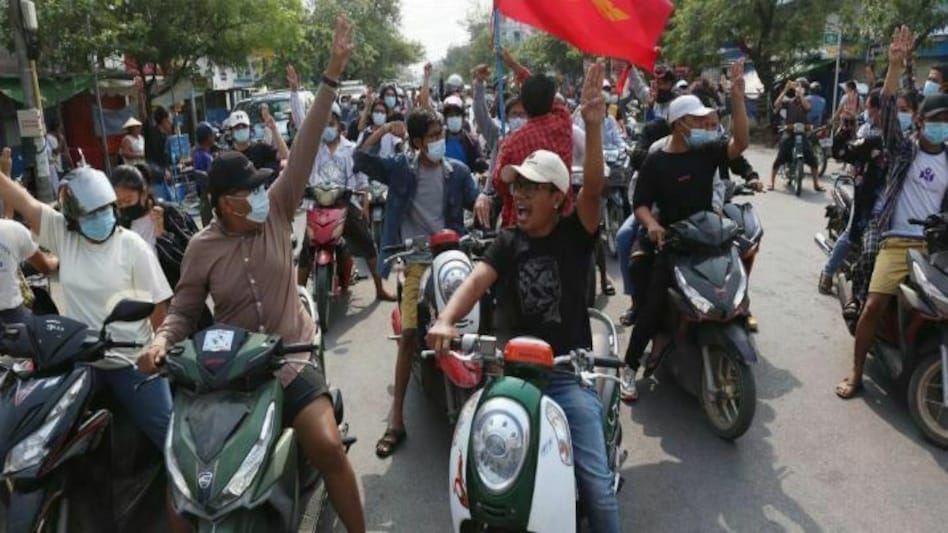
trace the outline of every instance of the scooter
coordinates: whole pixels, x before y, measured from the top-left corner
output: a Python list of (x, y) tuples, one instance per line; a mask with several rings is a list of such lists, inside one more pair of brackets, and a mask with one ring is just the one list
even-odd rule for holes
[[(454, 293), (473, 271), (474, 265), (472, 258), (478, 257), (493, 240), (493, 235), (477, 232), (461, 237), (453, 230), (443, 230), (427, 238), (407, 239), (403, 244), (387, 247), (386, 251), (392, 253), (387, 262), (400, 261), (404, 264), (419, 264), (428, 266), (421, 279), (418, 303), (419, 349), (413, 360), (413, 373), (420, 384), (444, 409), (450, 423), (454, 423), (462, 406), (482, 383), (482, 373), (479, 366), (465, 363), (449, 358), (433, 358), (427, 356), (423, 346), (427, 329), (435, 321)], [(477, 334), (490, 323), (490, 302), (488, 296), (455, 325), (462, 334)], [(392, 312), (393, 339), (398, 339), (402, 332), (400, 307), (396, 305)], [(398, 300), (402, 299), (403, 281), (400, 274), (398, 285)]]
[(689, 393), (698, 397), (713, 432), (723, 439), (733, 440), (744, 434), (751, 424), (756, 409), (756, 386), (751, 367), (759, 358), (758, 351), (747, 324), (749, 313), (748, 278), (738, 243), (751, 225), (742, 229), (734, 221), (711, 212), (701, 212), (669, 226), (665, 246), (671, 254), (670, 260), (674, 281), (669, 293), (669, 303), (663, 329), (656, 337), (655, 344), (664, 344), (660, 359), (649, 359), (646, 374), (654, 370), (656, 365)]
[(307, 225), (314, 250), (312, 272), (314, 283), (314, 299), (316, 303), (321, 331), (328, 331), (331, 322), (330, 318), (331, 304), (352, 282), (354, 270), (354, 262), (352, 256), (346, 250), (343, 235), (347, 214), (347, 207), (351, 197), (351, 191), (335, 185), (320, 185), (307, 189), (304, 195), (304, 204), (307, 209)]
[[(841, 236), (849, 224), (853, 204), (854, 178), (850, 176), (838, 176), (835, 181), (832, 193), (833, 203), (827, 206), (825, 212), (826, 224), (824, 232), (817, 232), (814, 236), (814, 243), (829, 257)], [(850, 243), (849, 249), (840, 268), (834, 276), (833, 284), (837, 289), (837, 296), (843, 309), (852, 298), (852, 270), (861, 255), (861, 242), (857, 241)], [(847, 320), (847, 326), (852, 334), (855, 330), (855, 320)]]
[(380, 182), (371, 180), (369, 189), (371, 221), (371, 230), (374, 241), (378, 250), (381, 251), (382, 231), (384, 221), (385, 207), (387, 200), (388, 187)]
[(632, 171), (630, 165), (630, 152), (627, 147), (623, 146), (604, 150), (604, 159), (609, 170), (607, 184), (604, 190), (605, 201), (601, 202), (602, 208), (603, 234), (605, 238), (608, 251), (614, 258), (617, 254), (616, 237), (618, 230), (627, 217), (631, 214), (631, 208), (626, 199), (627, 193), (632, 176)]
[[(793, 124), (792, 131), (794, 142), (792, 150), (792, 154), (790, 162), (783, 166), (781, 170), (785, 176), (791, 189), (795, 191), (796, 196), (800, 196), (802, 191), (802, 184), (805, 174), (804, 163), (804, 151), (803, 144), (810, 141), (806, 137), (806, 125), (802, 123)], [(785, 126), (780, 128), (781, 133), (786, 132), (789, 128)]]
[(572, 443), (565, 413), (553, 400), (543, 394), (550, 372), (566, 372), (575, 376), (586, 386), (596, 388), (603, 406), (603, 428), (614, 492), (622, 487), (621, 467), (628, 453), (621, 449), (622, 431), (619, 416), (619, 370), (624, 364), (617, 356), (617, 334), (611, 320), (596, 309), (589, 309), (591, 321), (594, 325), (593, 351), (578, 350), (556, 357), (549, 345), (535, 338), (519, 337), (510, 340), (501, 352), (496, 337), (465, 335), (449, 354), (441, 357), (483, 365), (490, 375), (484, 388), (476, 392), (464, 406), (455, 428), (449, 459), (450, 503), (453, 531), (527, 531), (540, 533), (579, 530), (582, 502), (577, 502)]
[(142, 344), (112, 341), (105, 326), (118, 322), (135, 322), (149, 317), (154, 307), (151, 303), (123, 300), (113, 309), (99, 332), (90, 331), (86, 324), (61, 316), (34, 316), (24, 324), (7, 324), (0, 334), (0, 407), (0, 454), (4, 458), (2, 480), (3, 528), (7, 533), (99, 531), (165, 531), (167, 527), (165, 508), (165, 482), (160, 452), (140, 433), (107, 392), (98, 393), (93, 383), (93, 369), (112, 370), (134, 366), (132, 362), (111, 350), (119, 348), (140, 348)]
[[(321, 366), (312, 360), (292, 360), (285, 357), (290, 354), (318, 352), (322, 347), (319, 338), (312, 344), (286, 345), (280, 337), (218, 324), (198, 333), (169, 350), (167, 361), (162, 373), (167, 375), (174, 388), (174, 412), (165, 447), (165, 457), (174, 508), (199, 531), (230, 532), (296, 532), (305, 518), (319, 515), (325, 508), (323, 481), (319, 473), (310, 464), (297, 443), (293, 428), (283, 426), (284, 390), (272, 373), (285, 365)], [(333, 388), (333, 411), (347, 451), (356, 440), (348, 435), (341, 393)]]

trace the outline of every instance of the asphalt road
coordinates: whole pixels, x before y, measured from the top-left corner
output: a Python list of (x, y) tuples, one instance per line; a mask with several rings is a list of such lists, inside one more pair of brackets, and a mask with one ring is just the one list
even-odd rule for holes
[[(624, 446), (630, 453), (624, 468), (625, 485), (619, 497), (623, 531), (905, 531), (945, 531), (948, 515), (944, 494), (948, 491), (948, 453), (925, 442), (910, 420), (904, 401), (869, 376), (863, 396), (845, 403), (832, 392), (851, 364), (852, 341), (841, 319), (836, 299), (817, 294), (817, 277), (824, 258), (811, 239), (822, 227), (827, 194), (816, 194), (807, 186), (799, 199), (778, 183), (777, 191), (746, 199), (758, 207), (766, 233), (751, 278), (752, 308), (761, 325), (757, 340), (762, 359), (755, 369), (759, 402), (752, 428), (734, 444), (721, 441), (708, 430), (698, 403), (673, 384), (640, 380), (640, 400), (631, 407), (623, 407)], [(438, 532), (451, 530), (448, 503), (448, 452), (452, 431), (443, 414), (430, 405), (415, 382), (410, 387), (406, 405), (407, 441), (393, 457), (381, 461), (374, 455), (374, 445), (385, 429), (390, 407), (396, 347), (389, 339), (391, 303), (376, 303), (370, 281), (361, 281), (346, 300), (334, 305), (334, 322), (326, 337), (329, 381), (343, 390), (350, 433), (360, 439), (349, 453), (359, 481), (369, 531)], [(766, 180), (775, 152), (755, 146), (747, 155)], [(598, 305), (615, 318), (629, 305), (625, 297), (599, 298)], [(612, 280), (620, 288), (616, 262), (610, 261)], [(620, 329), (624, 349), (629, 332)], [(323, 523), (321, 532), (334, 529)]]

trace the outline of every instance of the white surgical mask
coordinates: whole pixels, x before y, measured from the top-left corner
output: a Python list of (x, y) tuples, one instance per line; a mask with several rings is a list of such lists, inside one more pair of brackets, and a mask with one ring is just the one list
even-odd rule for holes
[(448, 130), (452, 133), (456, 133), (460, 132), (463, 126), (463, 118), (458, 116), (453, 116), (446, 119), (446, 125)]
[(443, 158), (446, 152), (446, 144), (444, 139), (430, 143), (428, 143), (427, 148), (427, 158), (433, 162), (440, 162)]
[(241, 143), (248, 142), (250, 138), (250, 133), (249, 129), (245, 128), (235, 129), (233, 132), (233, 137), (236, 142)]

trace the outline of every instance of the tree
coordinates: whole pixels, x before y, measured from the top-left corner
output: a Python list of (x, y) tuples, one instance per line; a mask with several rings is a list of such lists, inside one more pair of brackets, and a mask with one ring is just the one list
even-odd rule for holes
[(570, 78), (577, 78), (583, 76), (583, 63), (584, 53), (568, 43), (548, 34), (538, 31), (532, 34), (519, 45), (513, 52), (520, 62), (538, 72), (552, 71)]
[(844, 28), (854, 28), (860, 37), (877, 44), (888, 44), (895, 29), (905, 23), (917, 34), (917, 43), (922, 44), (935, 31), (948, 25), (948, 1), (944, 0), (851, 0), (846, 6), (844, 19), (847, 23)]
[(493, 32), (491, 27), (492, 19), (490, 10), (480, 8), (477, 4), (473, 4), (467, 14), (462, 26), (469, 36), (469, 43), (460, 46), (454, 45), (449, 47), (445, 57), (440, 63), (440, 71), (447, 73), (460, 73), (466, 80), (477, 65), (487, 63), (492, 65), (494, 56)]
[(720, 50), (723, 45), (734, 44), (751, 60), (767, 92), (774, 88), (779, 74), (808, 57), (819, 47), (828, 15), (838, 8), (838, 3), (831, 0), (682, 0), (676, 3), (676, 9), (670, 21), (670, 29), (665, 33), (663, 41), (666, 58), (678, 64), (688, 65), (695, 69), (706, 66), (719, 66), (723, 60)]

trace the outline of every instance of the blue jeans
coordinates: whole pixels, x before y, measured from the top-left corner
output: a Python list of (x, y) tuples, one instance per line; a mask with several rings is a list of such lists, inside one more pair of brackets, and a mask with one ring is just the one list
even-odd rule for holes
[(636, 220), (634, 214), (625, 220), (619, 229), (616, 236), (616, 244), (619, 266), (623, 281), (623, 294), (630, 296), (634, 296), (634, 290), (630, 268), (630, 257), (634, 242), (638, 233), (639, 225)]
[(620, 531), (617, 499), (612, 487), (613, 479), (607, 463), (605, 439), (603, 428), (603, 409), (598, 396), (593, 389), (581, 386), (574, 376), (553, 372), (544, 393), (557, 403), (564, 411), (569, 425), (573, 448), (575, 474), (580, 496), (580, 504), (586, 512), (591, 531), (599, 533), (616, 533)]
[(867, 217), (862, 217), (862, 220), (855, 221), (852, 213), (849, 222), (846, 228), (838, 237), (831, 253), (824, 268), (823, 273), (828, 276), (833, 276), (838, 272), (850, 249), (852, 242), (860, 240), (865, 229)]
[(163, 450), (172, 412), (172, 398), (169, 385), (166, 379), (160, 378), (146, 384), (135, 390), (136, 385), (145, 380), (148, 376), (132, 368), (116, 370), (97, 370), (96, 378), (108, 386), (116, 400), (126, 411), (135, 425), (159, 450)]

